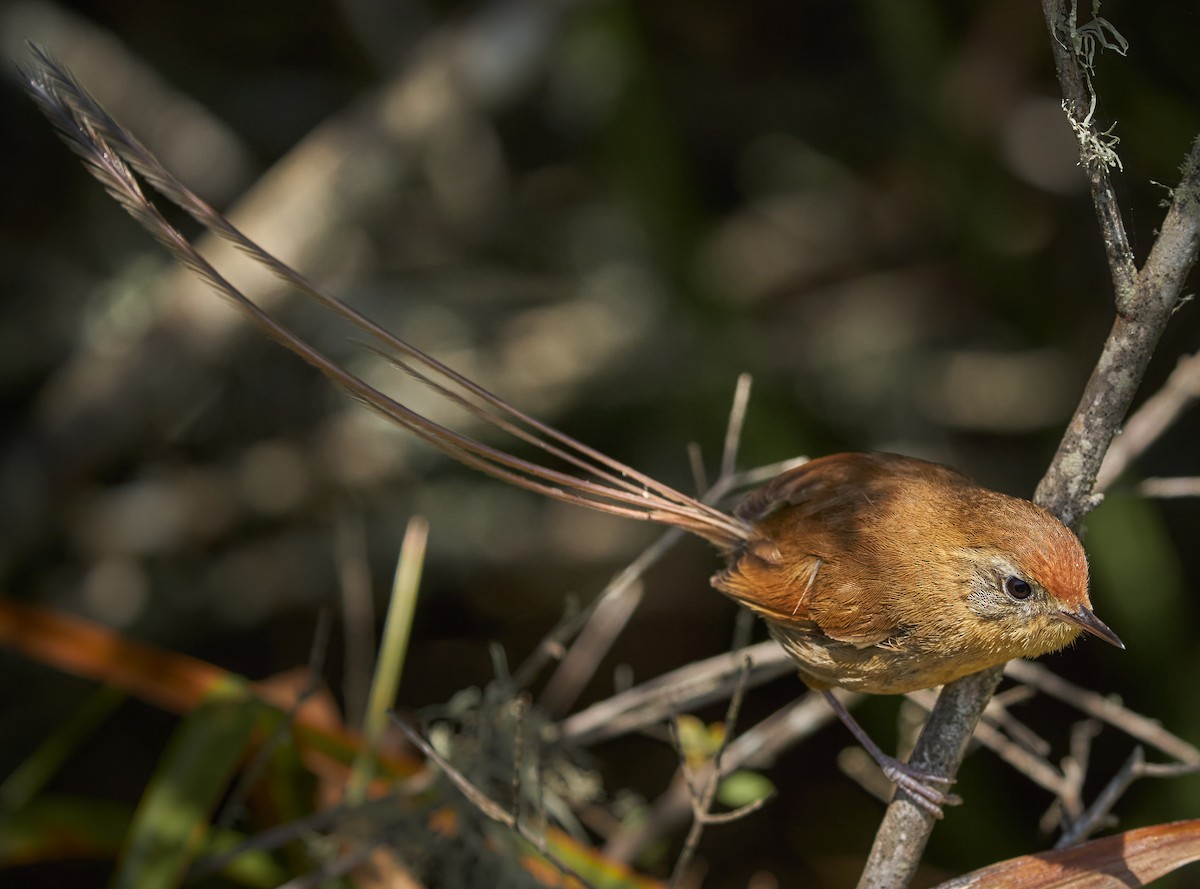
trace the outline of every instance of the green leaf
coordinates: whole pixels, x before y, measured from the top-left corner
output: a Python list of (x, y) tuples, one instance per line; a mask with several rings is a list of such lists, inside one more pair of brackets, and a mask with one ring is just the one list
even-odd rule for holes
[(763, 800), (776, 792), (772, 782), (758, 772), (744, 771), (734, 771), (719, 784), (717, 795), (718, 801), (730, 808), (739, 808)]
[(424, 518), (415, 515), (408, 523), (394, 577), (392, 592), (384, 628), (383, 641), (372, 680), (364, 728), (364, 743), (353, 764), (346, 791), (346, 801), (352, 805), (361, 804), (366, 798), (368, 785), (376, 772), (376, 755), (389, 722), (388, 714), (395, 702), (409, 641), (419, 591), (428, 535), (428, 524)]
[(171, 740), (135, 812), (133, 821), (110, 886), (114, 889), (165, 889), (179, 884), (206, 839), (211, 814), (245, 752), (257, 724), (269, 711), (238, 683), (223, 682), (209, 694), (204, 703), (184, 719)]

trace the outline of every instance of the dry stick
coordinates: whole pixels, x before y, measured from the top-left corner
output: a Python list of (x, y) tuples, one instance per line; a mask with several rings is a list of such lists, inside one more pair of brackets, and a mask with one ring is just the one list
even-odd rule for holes
[(1067, 781), (1066, 788), (1068, 793), (1060, 794), (1063, 814), (1069, 824), (1081, 817), (1085, 809), (1083, 790), (1090, 764), (1092, 742), (1102, 729), (1101, 723), (1097, 720), (1089, 718), (1075, 723), (1070, 730), (1069, 755), (1064, 759), (1062, 767), (1063, 774)]
[[(1187, 275), (1195, 262), (1200, 234), (1200, 144), (1194, 143), (1160, 232), (1143, 269), (1137, 271), (1107, 170), (1093, 162), (1085, 166), (1113, 281), (1117, 314), (1115, 323), (1058, 450), (1035, 495), (1035, 501), (1071, 525), (1096, 504), (1093, 487), (1106, 450), (1126, 414), (1157, 343), (1179, 301)], [(957, 681), (944, 689), (910, 760), (917, 767), (953, 777), (962, 760), (968, 741), (1000, 679), (1002, 666)], [(881, 824), (859, 885), (878, 888), (907, 886), (915, 873), (934, 824), (933, 817), (910, 801), (906, 793), (898, 793)], [(1074, 121), (1084, 121), (1090, 113), (1090, 99), (1085, 78), (1072, 48), (1074, 35), (1062, 33), (1067, 14), (1061, 0), (1042, 0), (1050, 41), (1068, 112)]]
[(1149, 478), (1143, 481), (1136, 489), (1138, 493), (1146, 497), (1161, 498), (1191, 497), (1200, 496), (1200, 477), (1176, 477), (1172, 478)]
[[(595, 600), (583, 629), (547, 683), (539, 703), (542, 710), (551, 719), (561, 718), (573, 705), (641, 601), (642, 588), (639, 582), (641, 575), (669, 548), (682, 538), (682, 532), (668, 531), (615, 579)], [(741, 374), (738, 379), (726, 426), (719, 477), (710, 489), (705, 482), (698, 446), (689, 446), (689, 453), (697, 479), (702, 502), (713, 504), (741, 485), (742, 476), (736, 472), (736, 457), (745, 420), (751, 385), (750, 374)]]
[(1200, 143), (1194, 143), (1183, 168), (1183, 176), (1146, 264), (1137, 276), (1133, 299), (1124, 301), (1118, 288), (1117, 315), (1102, 354), (1086, 386), (1080, 403), (1049, 470), (1039, 487), (1034, 500), (1074, 525), (1099, 501), (1092, 492), (1104, 455), (1132, 400), (1159, 339), (1177, 305), (1188, 274), (1195, 261), (1200, 232)]
[(1022, 702), (1036, 696), (1037, 692), (1026, 685), (1017, 685), (1012, 688), (1000, 693), (993, 697), (985, 714), (986, 718), (990, 720), (1011, 738), (1032, 753), (1044, 757), (1048, 757), (1052, 749), (1051, 744), (1014, 716), (1010, 709), (1014, 704)]
[[(1007, 707), (1039, 691), (1057, 698), (1151, 746), (1187, 761), (1200, 761), (1200, 752), (1147, 718), (1133, 712), (1114, 701), (1068, 682), (1040, 665), (1013, 660), (1005, 673), (1022, 683), (994, 697), (974, 737), (1034, 783), (1055, 794), (1057, 807), (1061, 810), (1063, 797), (1069, 795), (1065, 777), (1045, 758), (1050, 746), (1007, 711)], [(563, 736), (575, 743), (591, 743), (660, 722), (668, 712), (688, 709), (731, 694), (736, 676), (736, 654), (730, 653), (694, 664), (622, 693), (570, 717), (560, 726)], [(832, 711), (810, 694), (772, 715), (731, 742), (722, 759), (726, 771), (744, 767), (759, 768), (770, 764), (777, 755), (825, 724)], [(634, 829), (622, 830), (610, 838), (603, 852), (610, 859), (627, 863), (658, 838), (672, 831), (691, 812), (687, 783), (678, 774), (668, 789), (654, 804), (647, 821)], [(755, 665), (746, 682), (751, 686), (788, 670), (790, 662), (772, 657), (782, 649), (767, 641), (747, 649)], [(908, 696), (928, 711), (936, 696), (928, 689)], [(1188, 769), (1192, 766), (1154, 765), (1147, 769)], [(1004, 729), (1010, 738), (992, 728), (991, 722)]]
[(1156, 721), (1131, 711), (1117, 701), (1071, 683), (1038, 664), (1022, 660), (1013, 660), (1004, 667), (1006, 675), (1068, 704), (1089, 716), (1109, 724), (1142, 743), (1155, 748), (1185, 764), (1200, 764), (1200, 749), (1166, 730)]
[[(640, 581), (635, 580), (614, 587), (599, 597), (586, 623), (546, 685), (538, 706), (550, 720), (561, 718), (573, 705), (584, 688), (594, 675), (604, 657), (625, 627), (642, 600), (644, 587)], [(669, 546), (682, 536), (681, 531), (674, 539), (667, 541)]]
[(661, 722), (675, 713), (727, 698), (739, 681), (742, 659), (749, 658), (751, 665), (745, 684), (752, 687), (795, 670), (794, 662), (776, 642), (768, 641), (734, 652), (729, 652), (687, 665), (615, 695), (565, 719), (558, 726), (563, 741), (579, 745), (591, 744)]
[(1145, 762), (1143, 748), (1137, 745), (1123, 765), (1083, 814), (1067, 828), (1054, 847), (1062, 848), (1082, 842), (1093, 832), (1101, 827), (1115, 804), (1134, 781), (1142, 777), (1175, 777), (1200, 772), (1200, 764), (1154, 764)]
[[(1114, 439), (1103, 461), (1094, 488), (1098, 493), (1106, 490), (1126, 469), (1135, 460), (1161, 436), (1195, 400), (1200, 399), (1200, 353), (1182, 357), (1160, 390), (1150, 397), (1132, 414), (1124, 425), (1120, 435)], [(1187, 496), (1196, 494), (1200, 489), (1184, 494), (1147, 493), (1144, 482), (1141, 492), (1153, 496)]]
[[(982, 714), (1001, 677), (1000, 667), (963, 678), (943, 689), (909, 761), (919, 769), (941, 775), (953, 776), (964, 757), (967, 745)], [(910, 801), (907, 793), (898, 793), (889, 807), (877, 834), (859, 885), (876, 889), (906, 886), (915, 872), (935, 821), (932, 814)]]
[(1144, 755), (1142, 746), (1135, 746), (1129, 757), (1099, 795), (1093, 804), (1070, 820), (1062, 835), (1055, 844), (1055, 848), (1064, 848), (1082, 841), (1099, 827), (1119, 798), (1137, 777), (1137, 769), (1144, 764)]
[[(974, 738), (1036, 784), (1055, 794), (1055, 800), (1046, 817), (1055, 816), (1046, 829), (1053, 829), (1053, 825), (1065, 817), (1068, 825), (1055, 848), (1080, 842), (1101, 825), (1101, 821), (1128, 787), (1140, 776), (1175, 776), (1200, 771), (1200, 761), (1159, 764), (1146, 764), (1139, 745), (1135, 751), (1136, 767), (1133, 758), (1122, 767), (1090, 807), (1085, 807), (1082, 796), (1083, 785), (1087, 774), (1091, 743), (1098, 732), (1102, 719), (1096, 715), (1074, 725), (1071, 732), (1071, 751), (1060, 772), (1043, 756), (1036, 754), (998, 732), (988, 723), (996, 717), (991, 705), (975, 731)], [(1061, 683), (1082, 697), (1079, 709), (1091, 713), (1098, 698), (1104, 706), (1099, 709), (1107, 715), (1117, 712), (1116, 724), (1133, 727), (1139, 735), (1149, 721), (1087, 691), (1071, 685), (1043, 668), (1039, 668), (1049, 679), (1051, 685)], [(932, 703), (933, 692), (926, 690), (907, 696), (923, 707)], [(1060, 685), (1057, 691), (1067, 690)]]
[(750, 374), (742, 373), (738, 378), (733, 402), (727, 426), (720, 467), (719, 478), (722, 479), (734, 476), (736, 469), (737, 456), (748, 407), (752, 379)]
[(715, 815), (710, 812), (724, 771), (722, 760), (739, 714), (751, 666), (750, 660), (743, 655), (741, 674), (727, 709), (725, 720), (725, 735), (714, 756), (702, 769), (699, 775), (692, 774), (687, 763), (687, 754), (679, 737), (676, 720), (672, 719), (669, 724), (680, 758), (680, 768), (689, 789), (693, 820), (683, 847), (677, 859), (668, 884), (671, 889), (677, 889), (695, 854), (705, 827), (710, 824), (728, 823), (758, 810), (767, 800), (762, 798), (731, 812)]
[[(779, 754), (833, 721), (836, 716), (820, 694), (810, 692), (797, 698), (789, 705), (776, 712), (731, 741), (725, 749), (721, 758), (721, 774), (725, 775), (742, 768), (758, 769), (771, 765)], [(684, 772), (677, 771), (668, 789), (654, 801), (647, 818), (635, 826), (619, 829), (608, 838), (603, 850), (605, 858), (626, 864), (637, 859), (644, 849), (673, 832), (692, 814), (692, 796)], [(838, 691), (844, 703), (850, 707), (860, 696)]]
[[(994, 707), (990, 704), (984, 717), (975, 728), (974, 739), (992, 751), (1012, 768), (1024, 775), (1035, 784), (1060, 797), (1066, 788), (1065, 776), (1050, 763), (1044, 755), (1035, 752), (1020, 742), (1009, 737), (995, 727), (992, 721)], [(909, 699), (928, 710), (935, 702), (936, 694), (928, 689), (908, 694)], [(1016, 722), (1010, 714), (1004, 713), (1008, 722)]]
[[(1083, 841), (1101, 825), (1101, 821), (1132, 782), (1142, 776), (1174, 776), (1200, 772), (1200, 750), (1165, 729), (1155, 721), (1129, 710), (1117, 701), (1080, 687), (1062, 678), (1038, 664), (1017, 660), (1006, 665), (1006, 675), (1026, 684), (1020, 687), (1038, 690), (1065, 702), (1088, 715), (1089, 719), (1077, 724), (1072, 730), (1071, 745), (1072, 752), (1064, 765), (1065, 784), (1047, 818), (1057, 812), (1058, 819), (1066, 818), (1067, 826), (1056, 844), (1057, 848)], [(1092, 739), (1100, 722), (1107, 723), (1136, 739), (1176, 758), (1176, 763), (1145, 763), (1140, 744), (1134, 755), (1110, 781), (1090, 807), (1085, 808), (1082, 801), (1082, 791)]]

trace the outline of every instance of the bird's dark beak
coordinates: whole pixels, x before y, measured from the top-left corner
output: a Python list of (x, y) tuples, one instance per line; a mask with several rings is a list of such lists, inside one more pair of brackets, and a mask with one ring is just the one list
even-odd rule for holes
[(1100, 638), (1125, 651), (1125, 646), (1118, 636), (1088, 608), (1081, 606), (1073, 611), (1065, 610), (1059, 611), (1059, 616), (1066, 621), (1075, 624), (1087, 632)]

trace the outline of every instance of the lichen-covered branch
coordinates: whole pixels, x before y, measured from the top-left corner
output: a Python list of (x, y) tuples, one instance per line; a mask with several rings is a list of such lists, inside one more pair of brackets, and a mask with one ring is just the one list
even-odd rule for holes
[(1035, 500), (1073, 525), (1096, 503), (1092, 492), (1108, 447), (1128, 411), (1156, 345), (1181, 298), (1185, 281), (1195, 262), (1200, 239), (1200, 140), (1196, 141), (1186, 159), (1166, 217), (1146, 263), (1136, 275), (1132, 300), (1123, 305), (1118, 301), (1116, 319), (1102, 353), (1047, 474), (1038, 488)]

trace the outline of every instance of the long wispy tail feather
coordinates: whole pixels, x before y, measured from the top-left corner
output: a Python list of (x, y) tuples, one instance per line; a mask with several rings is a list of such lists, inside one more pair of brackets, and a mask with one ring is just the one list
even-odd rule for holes
[[(457, 461), (511, 484), (556, 499), (616, 515), (657, 522), (693, 533), (730, 552), (748, 539), (748, 524), (659, 482), (533, 418), (402, 339), (386, 331), (254, 243), (223, 216), (191, 192), (88, 94), (66, 69), (41, 48), (30, 45), (33, 62), (20, 66), (28, 92), (70, 148), (127, 212), (178, 259), (245, 312), (263, 332), (325, 374), (348, 393)], [(433, 422), (363, 381), (291, 331), (241, 292), (214, 267), (166, 219), (142, 189), (135, 174), (212, 233), (232, 243), (305, 296), (354, 325), (372, 339), (371, 347), (448, 399), (494, 427), (541, 450), (567, 468), (557, 469), (527, 461)]]

